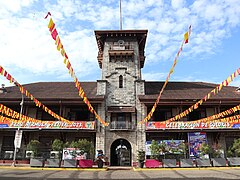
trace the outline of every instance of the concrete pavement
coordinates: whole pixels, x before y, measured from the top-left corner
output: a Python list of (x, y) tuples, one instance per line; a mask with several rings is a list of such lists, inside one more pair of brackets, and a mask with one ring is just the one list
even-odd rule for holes
[(39, 179), (61, 180), (72, 179), (117, 179), (121, 180), (134, 179), (164, 179), (175, 180), (179, 179), (186, 180), (190, 179), (197, 180), (202, 180), (233, 179), (240, 179), (240, 167), (236, 167), (200, 168), (173, 168), (143, 169), (119, 170), (112, 170), (93, 168), (95, 169), (63, 168), (41, 168), (19, 167), (0, 167), (0, 180), (4, 180), (6, 179), (11, 180), (34, 179), (38, 180)]

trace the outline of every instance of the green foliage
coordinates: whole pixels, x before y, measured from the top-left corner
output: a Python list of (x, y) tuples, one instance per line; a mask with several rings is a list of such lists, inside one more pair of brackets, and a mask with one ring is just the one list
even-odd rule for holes
[(211, 151), (210, 147), (207, 143), (203, 142), (205, 143), (202, 143), (201, 147), (200, 145), (201, 156), (203, 156), (209, 154)]
[(145, 151), (143, 150), (138, 150), (137, 153), (137, 160), (141, 162), (145, 161)]
[(39, 155), (39, 151), (40, 143), (38, 140), (31, 140), (27, 145), (27, 149), (28, 151), (32, 151), (33, 153), (33, 157), (35, 157)]
[(184, 157), (184, 158), (188, 158), (186, 156), (188, 149), (188, 145), (186, 143), (182, 142), (179, 144), (178, 150), (179, 148), (179, 153), (182, 153)]
[(79, 148), (78, 142), (76, 141), (72, 141), (69, 146), (71, 148)]
[(159, 153), (160, 148), (158, 142), (154, 140), (152, 140), (150, 147), (151, 155), (151, 159), (158, 159), (160, 154)]
[(240, 155), (240, 138), (236, 139), (235, 139), (233, 144), (231, 148), (229, 149), (232, 153), (234, 156), (239, 157)]
[(67, 142), (63, 144), (63, 148), (67, 148), (70, 147), (70, 144), (67, 140)]
[(169, 150), (169, 148), (168, 148), (166, 143), (165, 142), (161, 142), (159, 145), (159, 154), (166, 154)]
[(94, 148), (93, 143), (85, 139), (80, 139), (77, 141), (73, 141), (69, 144), (67, 141), (64, 146), (64, 147), (75, 148), (80, 149), (78, 150), (82, 150), (92, 157), (93, 159), (94, 153)]
[(221, 145), (217, 144), (216, 144), (213, 146), (212, 153), (213, 158), (220, 158), (222, 153)]
[(55, 151), (62, 151), (62, 150), (64, 146), (64, 145), (63, 141), (59, 140), (60, 139), (55, 139), (52, 144), (52, 150)]
[(231, 149), (231, 147), (229, 147), (226, 153), (227, 153), (227, 157), (233, 157), (234, 155), (234, 154)]

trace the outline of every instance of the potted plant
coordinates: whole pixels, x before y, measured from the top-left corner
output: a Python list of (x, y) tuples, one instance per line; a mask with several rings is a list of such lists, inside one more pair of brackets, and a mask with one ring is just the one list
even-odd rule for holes
[(77, 167), (76, 151), (76, 150), (78, 146), (76, 141), (72, 141), (71, 143), (67, 142), (64, 145), (63, 153), (62, 157), (63, 161), (63, 166), (66, 167)]
[(145, 158), (145, 154), (146, 154), (144, 150), (140, 149), (142, 150), (138, 150), (137, 153), (138, 167), (143, 168), (144, 166)]
[(183, 156), (184, 157), (180, 158), (180, 167), (194, 167), (193, 160), (194, 159), (188, 158), (187, 157), (188, 147), (188, 143), (184, 143), (183, 140), (179, 145), (179, 149), (182, 154), (183, 152)]
[[(94, 148), (93, 143), (85, 139), (79, 139), (77, 143), (78, 149), (81, 150), (77, 153), (77, 157), (79, 161), (79, 167), (92, 167), (93, 163), (94, 155)], [(106, 157), (104, 154), (103, 160), (104, 162), (108, 161), (106, 159)]]
[(45, 166), (52, 167), (60, 167), (61, 163), (61, 152), (63, 149), (64, 144), (63, 141), (59, 140), (60, 139), (55, 139), (52, 143), (52, 151), (50, 153), (50, 158), (47, 159), (48, 164)]
[(159, 145), (157, 141), (153, 140), (152, 141), (150, 146), (150, 150), (151, 154), (150, 159), (146, 159), (145, 162), (145, 167), (150, 168), (154, 168), (159, 167), (159, 163), (160, 165), (159, 161), (160, 155), (159, 150), (160, 152), (159, 147)]
[(232, 146), (230, 147), (229, 148), (227, 152), (227, 156), (228, 162), (230, 166), (236, 166), (240, 165), (240, 138), (236, 139), (235, 139)]
[(37, 140), (32, 140), (28, 143), (27, 147), (27, 151), (31, 151), (32, 153), (32, 155), (30, 159), (30, 166), (33, 167), (43, 167), (44, 163), (44, 158), (40, 156), (39, 148), (40, 146), (40, 142)]
[[(175, 147), (176, 142), (173, 140), (172, 140), (168, 143), (169, 142), (164, 142), (164, 141), (160, 143), (159, 148), (160, 146), (160, 153), (164, 155), (164, 158), (162, 159), (163, 167), (176, 167), (176, 160), (175, 158), (171, 158), (170, 153), (173, 155), (176, 150)], [(168, 156), (166, 159), (166, 154), (168, 154)]]
[(209, 157), (209, 153), (210, 155), (211, 150), (210, 146), (205, 142), (203, 142), (200, 147), (200, 152), (201, 150), (200, 157), (201, 158), (196, 159), (197, 165), (198, 167), (202, 167), (211, 166), (211, 163)]
[(211, 162), (212, 160), (212, 164), (214, 167), (218, 166), (216, 167), (222, 166), (226, 166), (226, 160), (227, 159), (223, 158), (223, 149), (222, 149), (220, 144), (215, 143), (212, 148), (212, 155)]
[(78, 165), (81, 167), (92, 167), (93, 161), (92, 162), (94, 149), (92, 142), (88, 141), (85, 139), (80, 139), (77, 141), (72, 141), (69, 145), (68, 141), (64, 146), (63, 153), (64, 167), (75, 167)]

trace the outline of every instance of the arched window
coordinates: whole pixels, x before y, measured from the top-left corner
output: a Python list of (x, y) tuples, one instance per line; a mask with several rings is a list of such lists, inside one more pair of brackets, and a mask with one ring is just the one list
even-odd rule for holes
[(123, 88), (123, 76), (121, 74), (119, 77), (119, 88)]

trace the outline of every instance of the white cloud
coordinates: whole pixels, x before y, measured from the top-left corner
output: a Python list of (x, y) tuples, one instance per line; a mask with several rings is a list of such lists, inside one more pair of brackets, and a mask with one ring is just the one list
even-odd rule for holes
[(22, 8), (28, 6), (34, 2), (34, 0), (16, 0), (18, 1), (14, 0), (1, 0), (0, 3), (0, 10), (4, 10), (4, 9), (13, 13), (16, 13), (20, 11), (21, 9)]
[[(93, 31), (96, 29), (119, 29), (119, 5), (115, 0), (107, 1), (84, 1), (70, 0), (68, 1), (60, 0), (55, 3), (51, 1), (19, 0), (20, 1), (6, 0), (0, 0), (0, 27), (1, 31), (0, 38), (0, 43), (1, 55), (0, 64), (12, 70), (18, 69), (27, 70), (37, 76), (43, 73), (63, 77), (62, 72), (66, 73), (66, 69), (63, 64), (63, 58), (57, 50), (47, 28), (47, 20), (43, 19), (47, 12), (51, 12), (64, 46), (72, 63), (74, 69), (79, 76), (83, 77), (101, 70), (98, 68), (97, 55), (97, 46)], [(232, 31), (240, 25), (240, 0), (234, 0), (225, 1), (221, 0), (196, 0), (190, 5), (188, 1), (180, 0), (165, 1), (155, 0), (130, 0), (126, 1), (122, 1), (123, 23), (123, 29), (149, 29), (146, 47), (146, 63), (159, 64), (159, 61), (167, 61), (172, 62), (182, 41), (184, 33), (191, 23), (193, 30), (190, 40), (190, 44), (184, 50), (184, 54), (190, 57), (203, 57), (217, 52), (218, 48), (225, 39), (230, 36)], [(143, 75), (147, 80), (162, 75), (150, 76), (157, 72), (154, 72)]]
[(166, 73), (160, 73), (151, 72), (147, 73), (142, 73), (143, 77), (144, 80), (151, 81), (157, 81), (165, 79), (167, 75)]
[(185, 1), (183, 0), (172, 0), (171, 4), (172, 4), (173, 9), (178, 9), (183, 7), (185, 3)]

